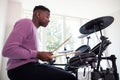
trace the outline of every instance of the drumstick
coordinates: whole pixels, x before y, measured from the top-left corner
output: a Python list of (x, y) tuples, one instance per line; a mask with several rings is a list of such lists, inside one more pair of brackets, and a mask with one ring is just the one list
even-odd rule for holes
[(69, 37), (62, 43), (53, 51), (51, 52), (53, 53), (58, 50), (61, 46), (67, 42), (72, 36)]
[(73, 51), (75, 52), (64, 53), (66, 54), (55, 55), (51, 56), (54, 58), (67, 55), (79, 53), (77, 52), (81, 52), (79, 51)]

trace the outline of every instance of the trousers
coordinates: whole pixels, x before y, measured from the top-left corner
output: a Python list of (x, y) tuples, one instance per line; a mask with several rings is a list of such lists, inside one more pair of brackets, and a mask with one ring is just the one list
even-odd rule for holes
[(31, 62), (26, 64), (25, 64), (14, 69), (9, 70), (8, 69), (7, 74), (10, 80), (77, 80), (75, 76), (71, 73), (68, 72), (61, 68), (53, 66), (53, 65), (46, 64), (42, 64), (38, 62)]

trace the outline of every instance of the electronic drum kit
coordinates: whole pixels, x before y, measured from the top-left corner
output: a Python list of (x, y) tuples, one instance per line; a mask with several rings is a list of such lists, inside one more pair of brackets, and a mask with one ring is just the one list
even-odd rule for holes
[[(78, 73), (75, 71), (79, 71), (77, 70), (81, 67), (88, 66), (92, 66), (90, 67), (94, 69), (94, 70), (91, 74), (91, 80), (99, 80), (101, 78), (102, 78), (101, 80), (119, 80), (118, 74), (117, 72), (116, 61), (116, 57), (113, 55), (112, 55), (109, 57), (102, 57), (102, 54), (105, 49), (106, 51), (106, 49), (111, 42), (109, 41), (107, 37), (103, 36), (102, 31), (102, 30), (111, 25), (114, 20), (115, 19), (111, 16), (102, 16), (104, 17), (100, 17), (92, 20), (83, 25), (79, 30), (79, 32), (83, 34), (82, 36), (79, 36), (79, 38), (83, 38), (86, 37), (91, 34), (99, 31), (100, 33), (100, 41), (101, 39), (100, 43), (98, 43), (94, 48), (93, 46), (92, 50), (88, 44), (87, 45), (83, 45), (79, 47), (79, 48), (74, 51), (76, 52), (67, 52), (70, 53), (76, 54), (73, 57), (68, 60), (67, 59), (67, 64), (65, 64), (65, 69), (66, 71), (70, 71), (76, 74), (76, 77), (78, 77)], [(104, 78), (100, 76), (99, 78), (98, 75), (98, 74), (101, 75), (102, 70), (101, 72), (100, 69), (100, 62), (102, 59), (111, 60), (113, 64), (112, 65), (114, 66), (112, 66), (114, 69), (113, 73), (113, 77), (110, 79), (104, 75)], [(96, 65), (96, 66), (93, 65), (97, 64)], [(97, 75), (96, 73), (97, 71)]]

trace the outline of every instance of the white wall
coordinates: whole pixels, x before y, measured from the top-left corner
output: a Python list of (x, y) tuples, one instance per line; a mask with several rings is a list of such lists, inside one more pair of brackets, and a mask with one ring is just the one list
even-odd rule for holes
[(116, 11), (119, 9), (120, 9), (120, 0), (74, 0), (76, 1), (72, 0), (18, 0), (22, 2), (23, 2), (25, 7), (28, 9), (32, 8), (31, 9), (34, 7), (31, 5), (35, 4), (33, 5), (39, 5), (41, 4), (47, 6), (51, 11), (51, 13), (56, 14), (64, 15), (68, 16), (79, 17), (83, 18), (92, 19), (100, 16), (104, 16)]
[[(2, 11), (2, 15), (0, 12), (1, 15), (0, 20), (1, 23), (2, 21), (2, 26), (0, 23), (0, 33), (1, 31), (0, 36), (1, 38), (0, 39), (2, 39), (2, 41), (1, 46), (2, 44), (1, 48), (3, 45), (3, 44), (5, 41), (7, 37), (12, 29), (14, 24), (16, 21), (17, 20), (21, 18), (22, 7), (21, 3), (12, 1), (10, 0), (1, 0), (0, 2), (1, 4), (0, 5), (2, 5), (4, 6), (0, 6), (0, 11)], [(1, 70), (0, 71), (0, 80), (9, 80), (7, 76), (6, 70), (7, 58), (1, 57), (1, 54), (0, 57), (0, 64), (1, 62), (0, 66)], [(0, 50), (1, 51), (2, 48)], [(4, 2), (4, 5), (3, 4)]]
[(1, 76), (2, 72), (1, 73), (2, 69), (2, 63), (3, 59), (1, 55), (2, 55), (1, 52), (3, 44), (5, 32), (6, 22), (5, 24), (6, 20), (6, 16), (7, 8), (7, 4), (8, 0), (0, 0), (0, 12), (1, 10), (0, 15), (0, 80), (2, 80), (2, 74)]

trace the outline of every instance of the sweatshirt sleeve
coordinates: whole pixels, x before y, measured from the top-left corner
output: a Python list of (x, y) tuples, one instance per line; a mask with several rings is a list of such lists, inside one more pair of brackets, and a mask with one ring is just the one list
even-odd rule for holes
[(32, 29), (33, 25), (29, 22), (31, 21), (20, 21), (16, 23), (13, 29), (6, 42), (3, 48), (2, 55), (5, 57), (7, 57), (11, 59), (25, 59), (36, 58), (37, 54), (37, 51), (35, 50), (33, 50), (25, 46), (23, 41), (26, 37), (30, 35), (30, 34), (33, 30)]

